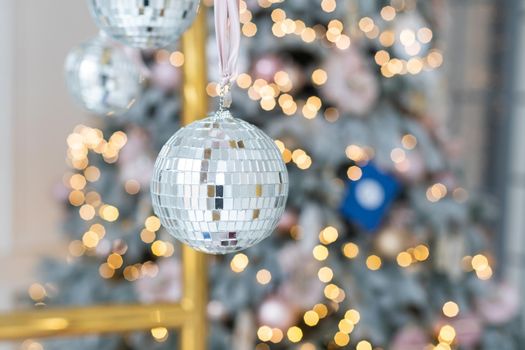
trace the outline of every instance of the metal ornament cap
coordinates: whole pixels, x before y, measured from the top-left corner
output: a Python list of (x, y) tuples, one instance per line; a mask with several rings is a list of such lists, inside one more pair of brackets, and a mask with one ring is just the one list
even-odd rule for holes
[(163, 147), (156, 161), (151, 186), (153, 210), (169, 233), (179, 240), (199, 251), (212, 254), (225, 254), (242, 250), (254, 245), (270, 235), (273, 231), (284, 211), (288, 192), (288, 174), (280, 152), (273, 140), (258, 128), (240, 119), (233, 118), (228, 110), (222, 110), (205, 119), (199, 120), (177, 131)]

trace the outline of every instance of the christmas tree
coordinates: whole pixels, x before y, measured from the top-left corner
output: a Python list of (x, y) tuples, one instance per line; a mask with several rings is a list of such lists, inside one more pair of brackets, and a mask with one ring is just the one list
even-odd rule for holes
[[(525, 343), (517, 326), (518, 296), (512, 288), (493, 279), (494, 260), (489, 250), (491, 209), (482, 197), (462, 188), (456, 163), (450, 161), (449, 140), (434, 122), (443, 93), (441, 68), (443, 61), (439, 28), (444, 5), (438, 2), (341, 0), (241, 1), (242, 43), (241, 72), (233, 91), (232, 114), (264, 129), (276, 142), (288, 167), (291, 187), (286, 211), (275, 233), (260, 244), (241, 253), (210, 258), (210, 349), (332, 349), (349, 346), (358, 349), (521, 349)], [(168, 49), (141, 53), (149, 76), (148, 85), (126, 116), (101, 118), (96, 127), (78, 126), (68, 137), (68, 163), (71, 169), (65, 178), (67, 217), (63, 225), (70, 241), (68, 262), (49, 260), (42, 266), (46, 277), (46, 305), (68, 305), (135, 302), (177, 301), (181, 296), (179, 250), (152, 212), (149, 188), (154, 159), (162, 145), (179, 128), (182, 52)], [(176, 348), (176, 334), (153, 333), (55, 341), (48, 348), (116, 349)], [(217, 96), (217, 84), (208, 84), (208, 95)], [(211, 63), (210, 82), (219, 79)], [(211, 46), (209, 62), (218, 61)]]

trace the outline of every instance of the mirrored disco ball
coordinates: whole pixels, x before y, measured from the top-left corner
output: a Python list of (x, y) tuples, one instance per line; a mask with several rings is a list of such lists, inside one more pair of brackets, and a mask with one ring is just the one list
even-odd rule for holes
[(197, 250), (214, 254), (224, 254), (245, 249), (259, 242), (271, 234), (284, 210), (288, 192), (288, 174), (280, 152), (273, 140), (258, 128), (244, 121), (232, 117), (228, 111), (223, 111), (205, 119), (197, 121), (175, 133), (163, 147), (156, 161), (151, 187), (153, 207), (163, 226), (176, 238)]
[(196, 16), (199, 5), (199, 0), (89, 0), (91, 12), (98, 26), (110, 36), (126, 45), (145, 49), (164, 47), (176, 41), (185, 30), (189, 28)]
[(88, 110), (99, 115), (119, 115), (125, 112), (133, 105), (141, 90), (142, 79), (138, 69), (135, 65), (121, 49), (112, 45), (107, 38), (98, 37), (75, 48), (68, 54), (65, 65), (66, 81), (70, 92), (77, 101)]

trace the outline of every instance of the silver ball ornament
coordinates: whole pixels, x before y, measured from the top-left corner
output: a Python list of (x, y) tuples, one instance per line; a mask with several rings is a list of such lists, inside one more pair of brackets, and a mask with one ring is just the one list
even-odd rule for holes
[(142, 78), (136, 65), (120, 48), (113, 45), (102, 35), (73, 49), (67, 56), (65, 65), (66, 83), (71, 94), (84, 108), (96, 114), (109, 116), (123, 114), (134, 104), (141, 91)]
[(273, 140), (258, 128), (242, 120), (232, 117), (228, 110), (217, 112), (210, 117), (195, 122), (177, 131), (162, 148), (155, 164), (151, 188), (153, 207), (155, 213), (169, 233), (179, 240), (200, 251), (213, 254), (224, 254), (245, 249), (261, 241), (272, 233), (284, 210), (288, 192), (288, 174), (280, 152)]
[(129, 46), (145, 49), (159, 48), (164, 47), (176, 41), (195, 19), (199, 5), (199, 0), (93, 0), (89, 0), (92, 15), (100, 29), (104, 31), (111, 37)]

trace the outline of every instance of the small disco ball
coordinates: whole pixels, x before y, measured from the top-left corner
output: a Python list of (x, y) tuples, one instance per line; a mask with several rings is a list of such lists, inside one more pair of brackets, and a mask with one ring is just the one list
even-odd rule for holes
[(99, 27), (111, 37), (129, 46), (145, 49), (159, 48), (164, 47), (176, 41), (195, 19), (199, 6), (199, 0), (93, 0), (89, 0), (92, 15)]
[(106, 37), (100, 36), (73, 49), (67, 56), (65, 66), (66, 82), (71, 95), (86, 109), (96, 114), (109, 116), (123, 114), (134, 104), (141, 91), (142, 78), (136, 66), (121, 49), (111, 44)]
[(244, 249), (256, 244), (271, 234), (283, 213), (288, 193), (288, 174), (280, 152), (273, 140), (258, 128), (242, 120), (232, 117), (229, 111), (218, 111), (213, 116), (195, 122), (175, 133), (163, 147), (156, 161), (151, 186), (153, 208), (165, 228), (177, 239), (200, 251), (213, 254), (224, 254)]

